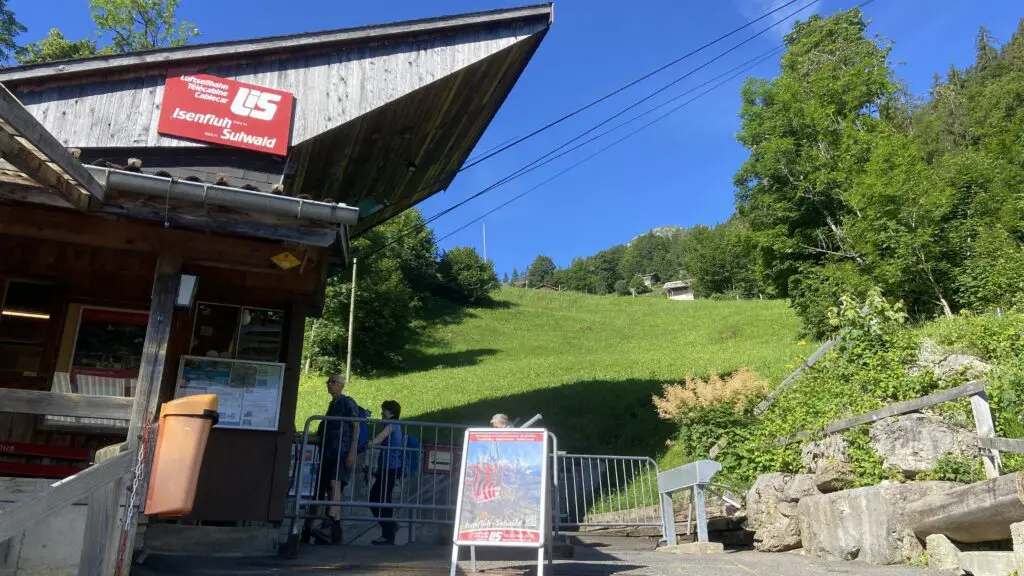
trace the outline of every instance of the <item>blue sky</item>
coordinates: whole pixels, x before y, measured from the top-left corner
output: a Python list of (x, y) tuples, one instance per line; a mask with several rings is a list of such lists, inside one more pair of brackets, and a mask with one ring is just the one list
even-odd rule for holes
[[(732, 176), (746, 156), (734, 137), (738, 127), (740, 77), (486, 219), (488, 255), (500, 273), (524, 269), (537, 254), (550, 255), (559, 266), (567, 266), (574, 256), (584, 256), (625, 241), (656, 226), (710, 224), (726, 219), (733, 209)], [(480, 151), (544, 124), (738, 26), (785, 0), (640, 0), (633, 2), (598, 0), (562, 0), (555, 3), (555, 24), (480, 144)], [(896, 41), (892, 57), (898, 73), (917, 95), (926, 95), (933, 73), (972, 62), (974, 37), (982, 23), (991, 29), (998, 40), (1007, 40), (1024, 13), (1020, 0), (877, 0), (864, 9), (873, 23), (869, 30)], [(373, 2), (325, 0), (181, 0), (180, 15), (199, 24), (204, 42), (363, 25), (526, 4), (530, 0), (386, 0)], [(451, 188), (420, 205), (428, 216), (474, 193), (745, 37), (746, 31), (683, 62), (627, 92), (457, 177)], [(35, 41), (54, 25), (75, 39), (92, 31), (86, 0), (10, 0), (9, 6), (29, 29), (20, 41)], [(435, 231), (440, 237), (570, 164), (567, 157), (470, 203), (436, 222)], [(665, 93), (664, 99), (688, 89), (778, 44), (791, 19)], [(468, 245), (483, 249), (479, 222), (442, 243), (443, 248)], [(823, 15), (856, 4), (857, 0), (822, 0), (814, 8)], [(752, 74), (769, 78), (777, 72), (777, 59), (761, 64)]]

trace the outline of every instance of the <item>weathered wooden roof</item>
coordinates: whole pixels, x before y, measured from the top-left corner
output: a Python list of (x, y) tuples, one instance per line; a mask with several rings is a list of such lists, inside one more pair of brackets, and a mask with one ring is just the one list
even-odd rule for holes
[(162, 135), (156, 132), (164, 81), (169, 73), (200, 72), (294, 93), (296, 102), (290, 152), (286, 161), (263, 160), (252, 181), (238, 180), (268, 192), (271, 185), (282, 184), (284, 194), (359, 206), (360, 222), (352, 229), (357, 235), (447, 187), (506, 98), (551, 24), (553, 7), (549, 4), (325, 32), (198, 45), (0, 70), (0, 81), (12, 89), (25, 106), (64, 146), (83, 150), (83, 160), (100, 154), (121, 164), (128, 156), (147, 157), (146, 164), (169, 166), (157, 157), (162, 154), (186, 169), (189, 156), (203, 164), (238, 170), (240, 180), (249, 173), (254, 159), (245, 152)]

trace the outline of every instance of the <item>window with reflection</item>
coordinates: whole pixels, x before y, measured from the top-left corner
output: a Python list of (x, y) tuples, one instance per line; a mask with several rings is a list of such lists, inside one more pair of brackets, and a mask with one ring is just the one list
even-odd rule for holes
[[(70, 365), (54, 373), (53, 391), (101, 396), (134, 397), (141, 361), (148, 321), (148, 313), (144, 311), (74, 306), (70, 314), (78, 313)], [(58, 426), (79, 426), (119, 430), (127, 428), (127, 420), (47, 416), (46, 423)]]
[(279, 310), (243, 307), (200, 302), (197, 306), (190, 355), (229, 359), (274, 362), (279, 361), (283, 330), (283, 311)]

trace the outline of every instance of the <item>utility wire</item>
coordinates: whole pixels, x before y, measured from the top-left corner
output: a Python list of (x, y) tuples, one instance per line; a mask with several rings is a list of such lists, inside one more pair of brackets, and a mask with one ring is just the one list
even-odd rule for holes
[(440, 242), (448, 238), (512, 203), (531, 193), (635, 135), (734, 79), (757, 67), (777, 54), (782, 48), (775, 48), (751, 64), (738, 71), (699, 94), (673, 108), (620, 138), (578, 161), (561, 171), (470, 221), (441, 237), (436, 242)]
[[(551, 155), (599, 127), (620, 116), (621, 112), (605, 120), (583, 133), (500, 180), (458, 203), (426, 219), (424, 223), (429, 224), (472, 200), (544, 166), (623, 127), (713, 83), (717, 80), (753, 63), (760, 63), (765, 58), (774, 55), (782, 50), (785, 45), (780, 45), (773, 49), (762, 53), (703, 83), (681, 93), (621, 123), (551, 157)], [(632, 106), (622, 111), (627, 112)]]
[[(785, 48), (785, 44), (770, 51), (748, 66), (694, 97), (677, 106), (617, 140), (578, 161), (561, 171), (464, 224), (452, 231), (437, 239), (438, 244), (443, 241), (505, 207), (549, 183), (647, 128), (743, 74), (753, 69)], [(875, 1), (873, 0), (866, 0), (856, 5), (855, 9), (861, 9)], [(619, 128), (635, 120), (638, 116), (598, 136), (602, 136)], [(649, 112), (669, 102), (667, 102), (647, 112)]]
[(767, 12), (755, 19), (716, 38), (616, 89), (600, 97), (525, 135), (494, 147), (469, 160), (458, 172), (464, 171), (557, 125), (665, 70), (723, 40), (767, 18), (800, 0), (789, 0), (783, 4)]
[[(771, 16), (800, 0), (788, 0), (783, 4), (697, 48), (568, 114), (522, 137), (505, 140), (495, 148), (475, 157), (456, 171), (458, 173), (473, 167), (522, 142), (645, 80), (699, 52)], [(474, 199), (528, 172), (533, 165), (604, 125), (702, 69), (745, 44), (821, 0), (811, 0), (808, 4), (783, 17), (779, 21), (764, 29), (709, 61), (678, 78), (651, 94), (584, 132), (497, 182), (490, 184), (483, 192), (473, 195)], [(424, 224), (428, 224), (466, 203), (464, 201), (440, 213), (436, 214), (425, 220)], [(418, 194), (438, 184), (437, 179), (417, 190), (414, 194)], [(401, 233), (396, 240), (416, 231), (411, 229), (408, 233)]]
[(606, 119), (519, 169), (511, 174), (463, 200), (426, 219), (424, 224), (429, 224), (469, 202), (489, 192), (542, 166), (548, 162), (538, 163), (567, 146), (640, 105), (724, 57), (751, 42), (788, 19), (816, 4), (820, 0), (810, 0), (809, 2), (784, 17), (778, 22), (761, 30), (673, 80), (660, 88), (633, 103)]
[[(640, 105), (757, 38), (820, 1), (821, 0), (811, 0), (805, 4), (781, 18), (778, 22), (764, 28), (668, 83), (652, 93), (634, 102), (630, 105), (555, 148), (470, 196), (446, 208), (403, 232), (382, 247), (380, 251), (423, 229), (428, 225), (475, 199), (480, 197), (549, 163), (554, 160), (597, 139), (592, 138), (560, 154), (555, 154), (590, 133)], [(674, 100), (694, 91), (690, 90), (669, 100)], [(654, 110), (653, 108), (629, 121), (633, 121)], [(794, 0), (782, 5), (780, 9), (795, 3)], [(710, 81), (723, 77), (720, 75)], [(602, 137), (611, 131), (602, 133)]]
[[(483, 190), (429, 218), (422, 224), (418, 224), (368, 255), (372, 256), (388, 248), (410, 234), (426, 228), (426, 225), (449, 213), (471, 200), (549, 163), (554, 160), (604, 136), (677, 99), (695, 90), (687, 91), (631, 119), (552, 158), (547, 157), (647, 100), (680, 80), (676, 80), (665, 87), (605, 120), (509, 175), (487, 187)], [(784, 45), (770, 51), (763, 57), (757, 58), (755, 63), (666, 113), (594, 153), (512, 199), (502, 204), (469, 223), (438, 240), (439, 242), (490, 214), (533, 191), (643, 130), (736, 77), (772, 56), (785, 46)], [(718, 59), (787, 20), (796, 14), (817, 3), (819, 0), (812, 1), (786, 16), (779, 21), (714, 58)], [(855, 7), (862, 8), (875, 0), (866, 0)], [(779, 9), (795, 4), (795, 0), (782, 5)], [(728, 73), (727, 72), (700, 86), (704, 86)], [(770, 12), (758, 20), (771, 14)], [(707, 63), (700, 67), (706, 67)], [(692, 75), (693, 71), (686, 75)]]

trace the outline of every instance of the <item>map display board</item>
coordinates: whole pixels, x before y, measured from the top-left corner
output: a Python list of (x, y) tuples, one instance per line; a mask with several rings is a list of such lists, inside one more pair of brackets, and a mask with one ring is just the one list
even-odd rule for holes
[(180, 365), (175, 398), (207, 393), (218, 394), (219, 428), (234, 428), (277, 431), (284, 370), (284, 363), (259, 362), (191, 356), (183, 356)]
[(455, 546), (509, 546), (541, 548), (545, 545), (550, 513), (548, 498), (548, 433), (542, 429), (487, 429), (467, 429), (463, 450), (455, 530)]

